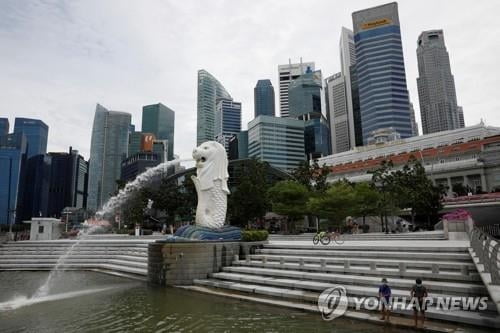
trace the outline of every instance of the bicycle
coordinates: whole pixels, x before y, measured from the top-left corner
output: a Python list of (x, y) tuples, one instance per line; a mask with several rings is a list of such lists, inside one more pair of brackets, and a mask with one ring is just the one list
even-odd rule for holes
[(318, 232), (313, 238), (313, 245), (317, 245), (320, 241), (322, 245), (329, 245), (332, 240), (338, 245), (342, 245), (344, 242), (343, 235), (337, 232)]

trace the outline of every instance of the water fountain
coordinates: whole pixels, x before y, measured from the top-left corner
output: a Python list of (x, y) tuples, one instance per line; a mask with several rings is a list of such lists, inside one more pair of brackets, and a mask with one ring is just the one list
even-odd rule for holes
[[(196, 240), (201, 241), (212, 240), (240, 240), (242, 231), (238, 228), (225, 225), (227, 205), (227, 196), (229, 192), (227, 184), (228, 176), (228, 162), (226, 152), (222, 145), (213, 141), (208, 141), (193, 150), (193, 158), (196, 162), (197, 176), (191, 176), (197, 190), (198, 202), (196, 213), (196, 225), (187, 225), (178, 229), (174, 237), (170, 236), (166, 241), (189, 241)], [(96, 214), (99, 219), (112, 214), (126, 202), (131, 194), (150, 184), (156, 179), (164, 175), (170, 167), (183, 161), (189, 161), (193, 159), (178, 159), (169, 161), (147, 170), (128, 183), (114, 196), (110, 198)], [(60, 270), (64, 270), (64, 264), (77, 248), (79, 244), (92, 234), (101, 229), (101, 225), (91, 226), (80, 233), (76, 240), (63, 255), (61, 255), (45, 281), (30, 298), (22, 297), (18, 299), (12, 304), (7, 302), (4, 307), (14, 307), (20, 304), (34, 304), (50, 298), (50, 293), (53, 281)]]

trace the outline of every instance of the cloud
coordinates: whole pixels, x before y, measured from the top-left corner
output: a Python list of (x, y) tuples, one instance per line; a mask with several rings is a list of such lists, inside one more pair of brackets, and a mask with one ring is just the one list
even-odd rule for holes
[[(189, 156), (196, 139), (196, 77), (198, 69), (204, 68), (218, 78), (235, 99), (243, 103), (243, 128), (253, 116), (253, 89), (258, 79), (269, 78), (277, 91), (277, 65), (293, 60), (314, 61), (325, 77), (340, 70), (338, 44), (341, 26), (352, 27), (351, 15), (353, 11), (384, 3), (380, 1), (300, 1), (296, 0), (258, 1), (111, 1), (45, 1), (5, 0), (0, 3), (0, 69), (0, 116), (14, 117), (20, 116), (41, 118), (49, 125), (49, 151), (65, 151), (70, 145), (89, 157), (91, 127), (96, 103), (100, 103), (109, 109), (130, 112), (136, 125), (140, 129), (142, 105), (161, 102), (176, 111), (175, 152), (184, 157)], [(443, 28), (457, 87), (458, 103), (464, 107), (466, 123), (473, 124), (484, 118), (490, 125), (500, 125), (499, 100), (494, 98), (500, 79), (496, 58), (500, 50), (496, 36), (500, 35), (500, 24), (496, 17), (500, 4), (489, 1), (454, 1), (451, 7), (449, 1), (399, 1), (399, 7), (408, 85), (419, 118), (416, 85), (417, 70), (415, 50), (417, 37), (422, 30)]]

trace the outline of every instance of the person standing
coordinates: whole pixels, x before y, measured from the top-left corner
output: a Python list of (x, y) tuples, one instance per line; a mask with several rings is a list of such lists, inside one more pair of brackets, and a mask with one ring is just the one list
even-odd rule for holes
[(379, 301), (381, 313), (382, 316), (381, 316), (380, 320), (384, 320), (388, 322), (389, 320), (390, 314), (391, 292), (392, 294), (391, 289), (388, 284), (387, 278), (383, 278), (381, 282), (383, 282), (382, 283), (379, 288)]
[(411, 294), (413, 304), (414, 314), (415, 327), (419, 326), (418, 325), (418, 313), (420, 312), (422, 316), (421, 319), (422, 323), (422, 327), (423, 327), (425, 319), (426, 302), (426, 298), (428, 294), (426, 287), (422, 284), (422, 280), (419, 278), (416, 279), (416, 284), (412, 287)]

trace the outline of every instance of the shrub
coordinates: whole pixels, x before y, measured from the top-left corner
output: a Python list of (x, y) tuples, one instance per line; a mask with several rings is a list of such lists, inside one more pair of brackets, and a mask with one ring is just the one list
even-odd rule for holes
[(370, 226), (367, 224), (363, 225), (360, 226), (360, 227), (363, 232), (364, 233), (368, 233)]
[(263, 241), (267, 240), (268, 236), (268, 231), (266, 230), (245, 230), (243, 231), (242, 232), (242, 240), (246, 242)]

